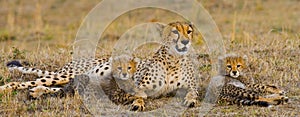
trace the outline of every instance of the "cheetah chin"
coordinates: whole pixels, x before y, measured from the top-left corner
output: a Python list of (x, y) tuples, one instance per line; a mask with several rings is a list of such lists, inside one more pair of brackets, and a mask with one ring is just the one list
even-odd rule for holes
[(179, 46), (177, 45), (176, 44), (175, 49), (178, 53), (182, 55), (187, 53), (188, 51), (188, 47), (185, 46), (181, 48), (177, 47)]

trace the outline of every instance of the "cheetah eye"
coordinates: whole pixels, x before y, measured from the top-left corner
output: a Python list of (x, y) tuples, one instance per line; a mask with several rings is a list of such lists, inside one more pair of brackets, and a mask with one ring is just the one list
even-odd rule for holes
[(231, 65), (227, 65), (227, 68), (231, 69)]
[(119, 67), (116, 69), (121, 70), (122, 70), (122, 67)]
[(238, 68), (242, 66), (241, 65), (237, 65)]
[(188, 30), (187, 33), (187, 34), (191, 34), (192, 32), (192, 30)]
[(132, 67), (128, 67), (128, 70), (132, 69), (130, 68)]
[(178, 30), (173, 30), (171, 31), (175, 34), (178, 34)]

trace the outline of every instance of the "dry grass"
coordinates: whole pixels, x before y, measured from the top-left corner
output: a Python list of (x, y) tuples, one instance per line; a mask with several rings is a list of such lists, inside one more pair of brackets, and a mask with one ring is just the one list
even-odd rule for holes
[[(300, 12), (300, 2), (297, 0), (257, 0), (245, 1), (233, 0), (229, 1), (223, 0), (201, 0), (205, 8), (210, 12), (217, 24), (223, 36), (227, 52), (231, 52), (248, 55), (249, 59), (249, 75), (259, 82), (265, 83), (276, 84), (284, 88), (288, 91), (288, 95), (291, 99), (289, 104), (285, 105), (280, 105), (272, 108), (226, 106), (217, 106), (210, 111), (207, 116), (299, 116), (300, 110), (300, 38), (300, 24), (299, 20)], [(0, 1), (0, 41), (0, 59), (2, 64), (0, 67), (0, 80), (1, 84), (11, 81), (20, 81), (33, 80), (32, 75), (23, 75), (19, 74), (13, 75), (5, 68), (5, 63), (13, 59), (20, 59), (27, 62), (28, 66), (36, 66), (37, 68), (53, 70), (57, 69), (72, 59), (72, 47), (76, 32), (82, 20), (86, 15), (99, 1), (97, 0), (79, 0), (75, 2), (71, 0), (59, 0), (45, 1), (33, 0), (29, 1), (13, 0)], [(78, 96), (73, 97), (59, 98), (51, 97), (39, 100), (27, 100), (26, 96), (27, 90), (22, 91), (16, 91), (9, 93), (0, 94), (0, 116), (72, 116), (89, 115), (83, 110)], [(114, 24), (107, 31), (103, 38), (116, 38), (125, 29), (119, 29), (119, 24)], [(125, 24), (130, 24), (130, 22), (140, 20), (125, 16)], [(209, 70), (202, 69), (201, 74), (202, 72), (206, 83), (208, 78)], [(191, 108), (186, 114), (193, 115), (197, 115), (197, 110)], [(150, 21), (157, 19), (148, 15), (144, 20)], [(108, 43), (104, 48), (100, 47), (98, 51), (104, 50), (110, 47)], [(161, 116), (167, 116), (169, 113), (162, 113)], [(112, 43), (111, 40), (104, 41)], [(120, 114), (126, 116), (125, 112)]]

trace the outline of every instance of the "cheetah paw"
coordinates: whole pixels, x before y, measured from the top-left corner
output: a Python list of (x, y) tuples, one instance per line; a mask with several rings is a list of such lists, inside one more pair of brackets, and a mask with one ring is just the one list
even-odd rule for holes
[(51, 88), (43, 86), (38, 86), (36, 87), (35, 87), (29, 90), (29, 94), (30, 98), (35, 99), (43, 95), (43, 94), (54, 93), (59, 91), (60, 90), (62, 89), (60, 88)]
[(145, 104), (143, 99), (138, 99), (136, 100), (132, 103), (131, 108), (130, 110), (133, 111), (144, 111), (145, 107)]
[(275, 105), (283, 104), (288, 102), (289, 98), (285, 96), (283, 96), (279, 99), (273, 100), (277, 102), (277, 104)]
[(184, 99), (185, 101), (184, 100), (184, 105), (188, 106), (189, 107), (195, 107), (197, 103), (197, 92), (188, 92), (185, 97)]
[(191, 99), (189, 100), (185, 99), (184, 104), (185, 105), (189, 107), (190, 108), (195, 107), (197, 102), (197, 100), (195, 99)]

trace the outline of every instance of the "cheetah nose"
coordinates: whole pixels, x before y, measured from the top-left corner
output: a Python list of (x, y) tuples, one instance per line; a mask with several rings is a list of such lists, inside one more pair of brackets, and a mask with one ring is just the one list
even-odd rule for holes
[(189, 42), (189, 40), (182, 40), (181, 43), (185, 45), (187, 45)]
[(127, 73), (122, 73), (123, 77), (126, 77), (127, 75)]
[(237, 71), (232, 71), (232, 72), (235, 76), (237, 73)]

